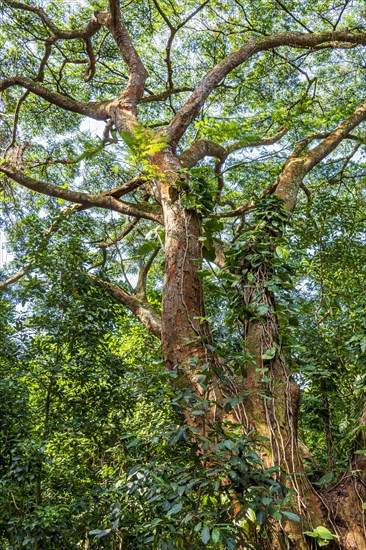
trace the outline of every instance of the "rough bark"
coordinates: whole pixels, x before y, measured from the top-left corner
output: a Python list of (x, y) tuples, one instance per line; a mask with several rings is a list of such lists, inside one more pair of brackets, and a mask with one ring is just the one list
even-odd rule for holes
[(186, 209), (180, 202), (182, 192), (188, 184), (186, 177), (181, 178), (179, 171), (182, 167), (176, 154), (169, 148), (153, 156), (152, 162), (163, 175), (158, 182), (158, 191), (162, 206), (166, 233), (164, 254), (165, 260), (162, 306), (162, 323), (161, 342), (164, 361), (168, 368), (178, 372), (177, 383), (182, 386), (188, 386), (199, 399), (210, 399), (216, 404), (208, 410), (203, 423), (202, 418), (192, 417), (189, 406), (184, 408), (183, 413), (188, 423), (197, 426), (201, 434), (206, 434), (212, 424), (219, 420), (222, 396), (214, 377), (210, 390), (203, 389), (199, 381), (202, 370), (211, 372), (217, 361), (208, 350), (206, 345), (211, 341), (205, 314), (202, 280), (197, 273), (202, 263), (201, 222), (200, 215), (195, 211)]
[[(355, 453), (351, 459), (349, 467), (344, 473), (339, 480), (327, 493), (324, 497), (330, 510), (333, 520), (339, 530), (341, 547), (347, 550), (360, 550), (366, 547), (366, 537), (365, 510), (362, 505), (366, 500), (366, 454), (359, 454)], [(366, 405), (365, 405), (361, 416), (359, 434), (356, 440), (354, 450), (366, 450), (366, 438), (365, 434), (366, 422)]]

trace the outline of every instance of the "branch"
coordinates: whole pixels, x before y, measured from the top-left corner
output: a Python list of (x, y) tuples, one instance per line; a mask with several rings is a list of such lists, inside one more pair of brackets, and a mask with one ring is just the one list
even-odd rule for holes
[(180, 159), (183, 165), (188, 168), (191, 168), (197, 164), (199, 160), (207, 156), (217, 158), (221, 164), (225, 161), (230, 153), (246, 148), (262, 146), (272, 145), (279, 141), (288, 130), (283, 127), (274, 136), (257, 140), (250, 142), (244, 139), (235, 142), (225, 147), (208, 140), (199, 140), (181, 154)]
[(109, 116), (108, 111), (108, 107), (111, 102), (82, 102), (44, 87), (44, 86), (26, 77), (18, 76), (13, 76), (0, 81), (0, 92), (5, 90), (13, 86), (21, 86), (26, 89), (49, 102), (63, 109), (86, 116), (96, 120), (106, 120)]
[(139, 218), (135, 218), (132, 222), (130, 222), (127, 226), (120, 234), (113, 238), (107, 241), (104, 241), (98, 242), (97, 246), (103, 249), (109, 248), (121, 240), (129, 234), (138, 223), (139, 222)]
[(282, 126), (274, 136), (260, 139), (250, 142), (245, 139), (239, 140), (227, 146), (227, 149), (229, 153), (236, 151), (238, 151), (242, 149), (247, 148), (272, 145), (276, 143), (288, 132), (288, 128)]
[(84, 28), (75, 30), (66, 30), (58, 28), (42, 8), (29, 5), (13, 0), (4, 0), (6, 5), (13, 8), (33, 13), (38, 16), (48, 29), (59, 39), (72, 39), (79, 38), (86, 39), (91, 37), (98, 32), (102, 25), (97, 20), (94, 15), (89, 22)]
[(172, 145), (176, 146), (188, 127), (197, 115), (207, 98), (216, 86), (234, 69), (242, 64), (257, 53), (282, 46), (311, 49), (323, 44), (335, 48), (339, 47), (339, 43), (348, 43), (352, 45), (366, 45), (366, 33), (353, 33), (347, 30), (330, 32), (305, 34), (300, 32), (292, 32), (280, 33), (269, 36), (261, 37), (249, 42), (241, 48), (237, 50), (221, 61), (206, 74), (197, 86), (195, 90), (178, 112), (173, 119), (166, 130), (166, 133)]
[(330, 155), (343, 140), (349, 138), (358, 140), (357, 136), (352, 136), (351, 131), (366, 119), (366, 101), (352, 113), (352, 114), (336, 127), (336, 129), (328, 133), (320, 143), (303, 156), (299, 156), (308, 143), (306, 139), (302, 141), (302, 145), (297, 147), (294, 152), (287, 160), (277, 180), (275, 194), (283, 199), (286, 207), (289, 211), (293, 210), (296, 204), (298, 190), (304, 179), (311, 169), (321, 162), (325, 158)]
[(44, 235), (34, 254), (33, 258), (20, 270), (15, 274), (4, 281), (0, 282), (0, 290), (19, 280), (36, 266), (38, 258), (42, 252), (46, 249), (49, 242), (51, 238), (57, 231), (59, 227), (64, 220), (69, 217), (74, 213), (83, 209), (80, 205), (72, 205), (62, 210), (57, 218)]
[(97, 195), (74, 191), (56, 186), (43, 181), (37, 180), (15, 169), (8, 165), (0, 165), (0, 171), (21, 185), (34, 191), (53, 197), (55, 197), (82, 205), (88, 208), (93, 207), (97, 207), (118, 212), (125, 215), (149, 219), (163, 225), (162, 216), (152, 208), (120, 201), (116, 198), (137, 187), (137, 182), (146, 183), (146, 181), (140, 178), (135, 178), (121, 187), (106, 191)]
[(207, 214), (203, 217), (208, 218), (222, 218), (237, 217), (241, 215), (247, 211), (252, 209), (255, 205), (257, 200), (265, 197), (271, 194), (275, 191), (278, 184), (277, 181), (267, 187), (259, 196), (256, 200), (251, 200), (239, 207), (235, 209), (230, 211), (214, 213)]
[(32, 259), (29, 263), (25, 265), (22, 269), (15, 274), (4, 281), (0, 282), (0, 290), (18, 281), (19, 280), (31, 270), (35, 265), (36, 261)]
[(116, 284), (98, 278), (92, 274), (88, 274), (92, 281), (106, 289), (112, 297), (131, 311), (153, 335), (160, 339), (161, 337), (161, 319), (159, 314), (152, 308), (148, 302), (130, 294), (120, 286)]
[(228, 150), (224, 147), (218, 144), (208, 140), (203, 139), (198, 141), (195, 143), (181, 154), (180, 159), (181, 163), (187, 168), (191, 168), (197, 164), (200, 160), (207, 156), (216, 158), (223, 162), (225, 161), (228, 155)]
[(139, 103), (147, 103), (154, 102), (163, 101), (167, 99), (172, 95), (186, 92), (193, 91), (194, 90), (190, 87), (181, 87), (183, 88), (178, 88), (168, 89), (162, 92), (156, 94), (152, 94), (147, 96), (142, 97)]
[(145, 82), (148, 75), (147, 71), (143, 63), (132, 42), (126, 27), (121, 17), (119, 0), (110, 0), (109, 5), (110, 13), (97, 11), (95, 13), (95, 17), (100, 24), (106, 26), (111, 33), (129, 70), (129, 78), (125, 89), (112, 103), (110, 111), (118, 130), (129, 130), (134, 127), (137, 123), (136, 115), (137, 111), (136, 107), (143, 95)]
[(319, 144), (308, 153), (306, 163), (306, 170), (309, 171), (317, 164), (327, 156), (338, 146), (341, 141), (349, 136), (350, 132), (366, 119), (366, 101), (365, 101), (345, 120)]
[[(75, 30), (66, 30), (58, 28), (42, 8), (28, 5), (12, 0), (5, 0), (5, 2), (8, 6), (16, 9), (30, 12), (38, 16), (44, 24), (53, 34), (45, 41), (46, 47), (46, 57), (50, 55), (52, 46), (57, 40), (82, 39), (85, 41), (86, 49), (88, 56), (88, 68), (83, 79), (87, 82), (91, 80), (95, 72), (95, 57), (92, 45), (91, 38), (99, 31), (102, 26), (93, 15), (90, 21), (84, 28)], [(43, 68), (40, 68), (39, 74), (43, 72)], [(39, 76), (38, 80), (43, 80)]]
[[(356, 142), (358, 147), (366, 141), (361, 137), (350, 133), (356, 126), (366, 119), (366, 102), (344, 121), (332, 132), (317, 133), (307, 137), (299, 142), (283, 167), (281, 173), (275, 182), (270, 185), (259, 195), (257, 200), (274, 193), (283, 198), (288, 209), (292, 210), (296, 204), (297, 194), (297, 188), (303, 188), (303, 180), (308, 172), (317, 164), (332, 152), (342, 140), (349, 139)], [(251, 200), (237, 208), (230, 211), (220, 212), (207, 214), (203, 217), (209, 218), (213, 217), (220, 218), (238, 217), (255, 206), (256, 200)], [(312, 141), (322, 139), (324, 140), (305, 155), (301, 156), (301, 154)], [(354, 149), (352, 156), (356, 153)]]
[(7, 152), (16, 144), (16, 139), (18, 123), (19, 119), (20, 109), (22, 105), (30, 93), (27, 89), (21, 96), (18, 101), (16, 107), (14, 115), (12, 134), (12, 138), (10, 143), (6, 148), (4, 152), (4, 156), (6, 156)]
[(288, 9), (280, 0), (275, 0), (278, 5), (293, 19), (299, 24), (306, 30), (310, 33), (312, 33), (313, 32), (294, 15)]
[(150, 255), (147, 260), (146, 264), (143, 265), (140, 269), (137, 283), (135, 289), (135, 294), (138, 299), (147, 301), (146, 294), (146, 286), (147, 276), (150, 269), (152, 265), (154, 260), (160, 251), (160, 247), (157, 247)]
[(200, 5), (182, 21), (175, 27), (170, 21), (164, 12), (161, 8), (157, 0), (152, 0), (159, 13), (166, 23), (170, 30), (170, 34), (167, 42), (166, 49), (166, 56), (165, 60), (167, 65), (167, 82), (170, 89), (174, 89), (173, 78), (173, 69), (171, 61), (171, 51), (173, 42), (176, 34), (182, 28), (209, 3), (210, 0), (206, 0)]

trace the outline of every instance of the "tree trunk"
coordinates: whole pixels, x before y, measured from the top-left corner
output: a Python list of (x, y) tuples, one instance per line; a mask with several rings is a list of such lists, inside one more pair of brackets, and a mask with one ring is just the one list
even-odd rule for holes
[[(346, 550), (366, 548), (366, 540), (361, 528), (346, 511), (340, 511), (336, 504), (342, 502), (348, 510), (360, 505), (361, 481), (355, 483), (353, 475), (345, 476), (338, 486), (338, 494), (333, 493), (323, 498), (312, 487), (305, 473), (298, 446), (297, 430), (300, 390), (287, 368), (282, 352), (273, 296), (266, 287), (270, 273), (261, 266), (251, 272), (256, 282), (251, 286), (246, 284), (243, 293), (243, 304), (249, 305), (254, 291), (261, 296), (260, 300), (268, 310), (262, 318), (245, 323), (244, 338), (247, 356), (249, 352), (253, 359), (247, 363), (247, 378), (235, 377), (229, 385), (216, 376), (220, 361), (206, 348), (211, 338), (205, 315), (202, 280), (197, 273), (202, 264), (201, 224), (200, 214), (183, 206), (180, 201), (182, 193), (188, 186), (187, 176), (182, 175), (180, 161), (170, 149), (156, 154), (152, 160), (161, 175), (158, 184), (157, 194), (162, 205), (166, 232), (165, 243), (165, 270), (163, 291), (161, 336), (163, 357), (168, 368), (177, 372), (177, 385), (189, 389), (198, 401), (207, 400), (211, 403), (204, 416), (193, 416), (191, 403), (182, 404), (182, 412), (188, 425), (193, 426), (200, 435), (208, 436), (213, 426), (223, 422), (241, 423), (244, 431), (255, 428), (256, 432), (267, 439), (268, 443), (263, 445), (261, 457), (267, 467), (278, 466), (277, 478), (294, 492), (293, 509), (302, 519), (299, 523), (283, 518), (278, 530), (279, 540), (272, 539), (269, 548), (290, 548), (304, 550), (314, 546), (314, 539), (307, 539), (302, 532), (311, 531), (321, 525), (340, 536), (339, 541), (331, 541), (327, 548), (342, 548)], [(243, 404), (237, 405), (229, 412), (223, 411), (223, 397), (236, 397), (245, 391), (246, 397)], [(298, 187), (289, 194), (288, 211), (294, 208)], [(201, 381), (205, 372), (211, 375), (209, 389)], [(262, 358), (273, 347), (276, 351), (272, 359)], [(280, 188), (281, 199), (286, 198), (286, 181)], [(346, 534), (342, 537), (342, 521), (346, 527)]]
[[(202, 266), (201, 221), (200, 216), (196, 211), (186, 209), (180, 202), (181, 195), (188, 185), (186, 177), (179, 178), (179, 172), (182, 168), (178, 158), (168, 150), (154, 156), (153, 162), (163, 176), (159, 182), (158, 193), (162, 205), (165, 225), (165, 260), (162, 308), (162, 322), (161, 341), (164, 360), (168, 368), (177, 372), (177, 385), (184, 387), (188, 387), (199, 401), (206, 400), (215, 404), (208, 408), (204, 417), (191, 416), (191, 410), (196, 404), (183, 405), (183, 413), (189, 425), (196, 425), (201, 435), (206, 435), (212, 425), (221, 419), (222, 396), (213, 369), (216, 359), (206, 346), (210, 341), (210, 332), (205, 316), (202, 281), (197, 272)], [(211, 382), (207, 385), (200, 381), (206, 374)]]
[[(263, 296), (261, 302), (269, 309), (261, 320), (246, 323), (245, 334), (246, 355), (250, 354), (254, 359), (247, 363), (247, 377), (244, 385), (249, 394), (244, 403), (250, 428), (267, 439), (268, 444), (263, 445), (261, 456), (267, 467), (278, 466), (278, 480), (294, 492), (293, 503), (293, 511), (300, 516), (302, 522), (282, 521), (282, 526), (287, 535), (291, 535), (291, 541), (287, 540), (288, 548), (305, 549), (309, 547), (302, 532), (312, 530), (320, 525), (327, 526), (334, 532), (333, 527), (328, 525), (326, 508), (307, 478), (299, 451), (297, 429), (299, 408), (300, 390), (287, 368), (282, 352), (278, 325), (275, 313), (275, 306), (273, 296), (265, 287), (267, 280), (264, 269), (260, 269), (255, 273), (256, 283), (255, 291)], [(243, 299), (250, 305), (250, 293), (246, 287)], [(277, 548), (276, 543), (272, 540), (272, 548)], [(274, 358), (269, 358), (274, 352)]]

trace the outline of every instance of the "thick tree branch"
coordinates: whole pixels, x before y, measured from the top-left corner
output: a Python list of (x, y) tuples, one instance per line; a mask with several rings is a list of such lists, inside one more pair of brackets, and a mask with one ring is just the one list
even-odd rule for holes
[[(308, 172), (317, 164), (332, 152), (342, 140), (348, 139), (356, 142), (359, 146), (365, 142), (364, 138), (352, 134), (351, 131), (359, 125), (363, 120), (366, 120), (366, 101), (354, 113), (344, 121), (332, 132), (317, 133), (307, 137), (300, 141), (284, 165), (280, 174), (276, 181), (267, 187), (259, 196), (257, 200), (263, 198), (268, 195), (274, 193), (283, 198), (289, 210), (293, 209), (295, 205), (297, 197), (297, 189), (303, 186), (303, 180)], [(211, 213), (204, 217), (212, 217), (223, 218), (238, 217), (255, 206), (255, 200), (251, 200), (237, 208), (230, 211)], [(308, 145), (313, 141), (320, 139), (324, 140), (305, 155), (301, 155)]]
[(199, 112), (205, 101), (212, 91), (222, 80), (229, 73), (234, 69), (242, 64), (257, 53), (282, 46), (311, 49), (321, 45), (337, 48), (339, 43), (354, 45), (366, 45), (366, 33), (355, 33), (351, 32), (347, 30), (319, 33), (312, 33), (306, 34), (299, 32), (292, 32), (280, 33), (269, 36), (262, 37), (249, 42), (241, 48), (231, 54), (220, 62), (205, 75), (187, 101), (181, 108), (171, 122), (165, 131), (171, 144), (175, 146)]
[[(83, 29), (70, 30), (66, 30), (58, 28), (42, 8), (28, 5), (14, 0), (5, 0), (5, 2), (8, 6), (17, 10), (27, 11), (35, 14), (52, 33), (50, 37), (45, 40), (46, 52), (39, 71), (39, 74), (43, 73), (45, 61), (50, 55), (53, 44), (59, 40), (82, 39), (85, 41), (86, 50), (88, 55), (88, 67), (84, 78), (86, 82), (90, 81), (95, 72), (95, 57), (92, 45), (91, 38), (99, 31), (102, 26), (93, 15), (88, 24)], [(43, 78), (38, 77), (37, 80), (43, 80)]]
[(181, 154), (180, 159), (183, 165), (188, 168), (192, 168), (194, 166), (202, 159), (207, 156), (217, 158), (221, 164), (226, 160), (230, 153), (246, 148), (272, 145), (279, 141), (288, 130), (285, 128), (281, 128), (278, 133), (271, 137), (250, 141), (243, 139), (232, 143), (225, 147), (209, 140), (199, 140)]
[(21, 279), (24, 276), (34, 268), (36, 264), (36, 261), (37, 260), (33, 259), (28, 263), (20, 270), (15, 274), (10, 277), (4, 281), (0, 282), (0, 290), (1, 290), (14, 283)]
[(37, 180), (8, 165), (0, 165), (0, 171), (24, 187), (43, 194), (79, 204), (89, 208), (93, 206), (118, 212), (122, 214), (139, 218), (145, 218), (163, 224), (161, 215), (152, 208), (120, 201), (117, 199), (122, 195), (137, 187), (140, 180), (140, 185), (147, 182), (141, 178), (137, 178), (120, 187), (102, 193), (97, 195), (74, 191), (56, 186), (43, 181)]
[(288, 210), (292, 211), (296, 205), (298, 189), (302, 183), (304, 178), (310, 171), (314, 167), (318, 164), (325, 158), (330, 155), (343, 140), (349, 138), (353, 129), (354, 129), (366, 119), (366, 101), (352, 113), (352, 114), (336, 127), (334, 131), (328, 133), (322, 141), (307, 153), (301, 156), (301, 153), (308, 143), (306, 139), (302, 141), (302, 147), (298, 146), (285, 164), (278, 179), (275, 194), (283, 199)]
[(0, 81), (0, 92), (5, 90), (13, 86), (20, 86), (26, 89), (49, 102), (63, 109), (97, 120), (106, 120), (109, 116), (108, 111), (108, 107), (111, 102), (82, 102), (49, 89), (38, 83), (26, 77), (18, 76), (14, 76)]
[(308, 153), (306, 163), (306, 170), (309, 171), (317, 164), (327, 156), (338, 146), (341, 141), (349, 136), (350, 132), (366, 119), (366, 101), (346, 119), (320, 143)]
[(102, 25), (97, 20), (95, 16), (93, 16), (87, 25), (83, 29), (69, 30), (59, 29), (42, 8), (26, 4), (13, 0), (4, 0), (5, 4), (10, 7), (20, 10), (27, 11), (38, 16), (47, 28), (59, 39), (75, 39), (77, 38), (86, 39), (91, 37), (98, 32)]
[(203, 139), (196, 142), (190, 147), (183, 152), (180, 157), (181, 163), (187, 168), (191, 168), (195, 166), (199, 161), (207, 156), (216, 158), (223, 162), (225, 161), (228, 155), (228, 150), (224, 147), (218, 144), (208, 140)]
[(163, 101), (167, 99), (172, 95), (173, 95), (190, 91), (194, 91), (192, 87), (180, 87), (182, 88), (178, 88), (168, 89), (162, 92), (155, 94), (153, 94), (142, 97), (139, 103), (149, 103), (154, 102)]
[(159, 314), (144, 300), (139, 299), (138, 297), (130, 294), (119, 285), (100, 279), (93, 275), (88, 274), (92, 281), (106, 289), (112, 297), (124, 306), (128, 308), (151, 333), (160, 339), (161, 337), (161, 319)]
[(110, 13), (95, 11), (95, 17), (100, 24), (106, 26), (111, 33), (129, 70), (129, 78), (125, 89), (111, 104), (110, 109), (110, 113), (119, 131), (132, 130), (137, 123), (136, 115), (137, 111), (137, 105), (143, 95), (145, 82), (148, 75), (147, 71), (143, 64), (141, 59), (134, 46), (121, 16), (119, 0), (110, 0), (109, 5)]

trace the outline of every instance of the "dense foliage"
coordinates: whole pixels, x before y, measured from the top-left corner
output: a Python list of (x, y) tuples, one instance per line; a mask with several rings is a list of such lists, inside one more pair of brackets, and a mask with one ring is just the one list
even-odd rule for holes
[[(290, 474), (282, 475), (282, 464), (269, 463), (269, 437), (256, 425), (225, 420), (207, 428), (214, 401), (210, 393), (217, 380), (225, 387), (221, 407), (224, 415), (259, 398), (266, 408), (282, 385), (272, 374), (278, 357), (300, 387), (299, 446), (312, 487), (325, 495), (356, 468), (352, 456), (366, 454), (362, 439), (365, 398), (366, 316), (364, 290), (366, 284), (364, 127), (361, 120), (346, 137), (303, 176), (295, 209), (274, 192), (293, 152), (307, 156), (365, 101), (365, 12), (362, 2), (323, 0), (296, 2), (262, 1), (259, 14), (258, 1), (137, 1), (120, 4), (125, 27), (149, 74), (144, 94), (138, 101), (138, 123), (120, 127), (113, 108), (102, 118), (100, 104), (119, 97), (131, 74), (131, 64), (107, 25), (95, 24), (90, 35), (76, 32), (109, 7), (98, 0), (53, 2), (0, 0), (0, 147), (0, 227), (13, 258), (0, 271), (0, 549), (88, 549), (263, 548), (302, 520)], [(172, 202), (178, 197), (189, 224), (196, 215), (203, 258), (190, 258), (204, 289), (204, 313), (189, 317), (191, 285), (182, 301), (193, 329), (211, 327), (200, 339), (205, 355), (191, 353), (185, 363), (171, 366), (162, 333), (163, 352), (158, 337), (169, 260), (166, 211), (159, 186), (168, 173)], [(237, 65), (220, 79), (173, 147), (169, 141), (169, 130), (194, 90), (201, 77), (242, 45), (293, 31), (306, 36), (344, 32), (307, 47), (284, 41)], [(322, 546), (337, 542), (345, 533), (335, 525), (303, 523), (307, 538)], [(250, 328), (269, 322), (276, 326), (258, 352), (261, 365), (246, 339)], [(164, 175), (154, 158), (177, 145), (181, 169), (167, 166)], [(194, 143), (217, 145), (192, 161)], [(188, 369), (195, 373), (198, 392), (184, 380)], [(241, 392), (231, 393), (226, 389), (240, 378)], [(244, 387), (252, 369), (259, 382)], [(192, 335), (188, 330), (182, 348), (190, 349)], [(179, 284), (184, 288), (186, 252)], [(136, 177), (137, 184), (119, 194)]]

